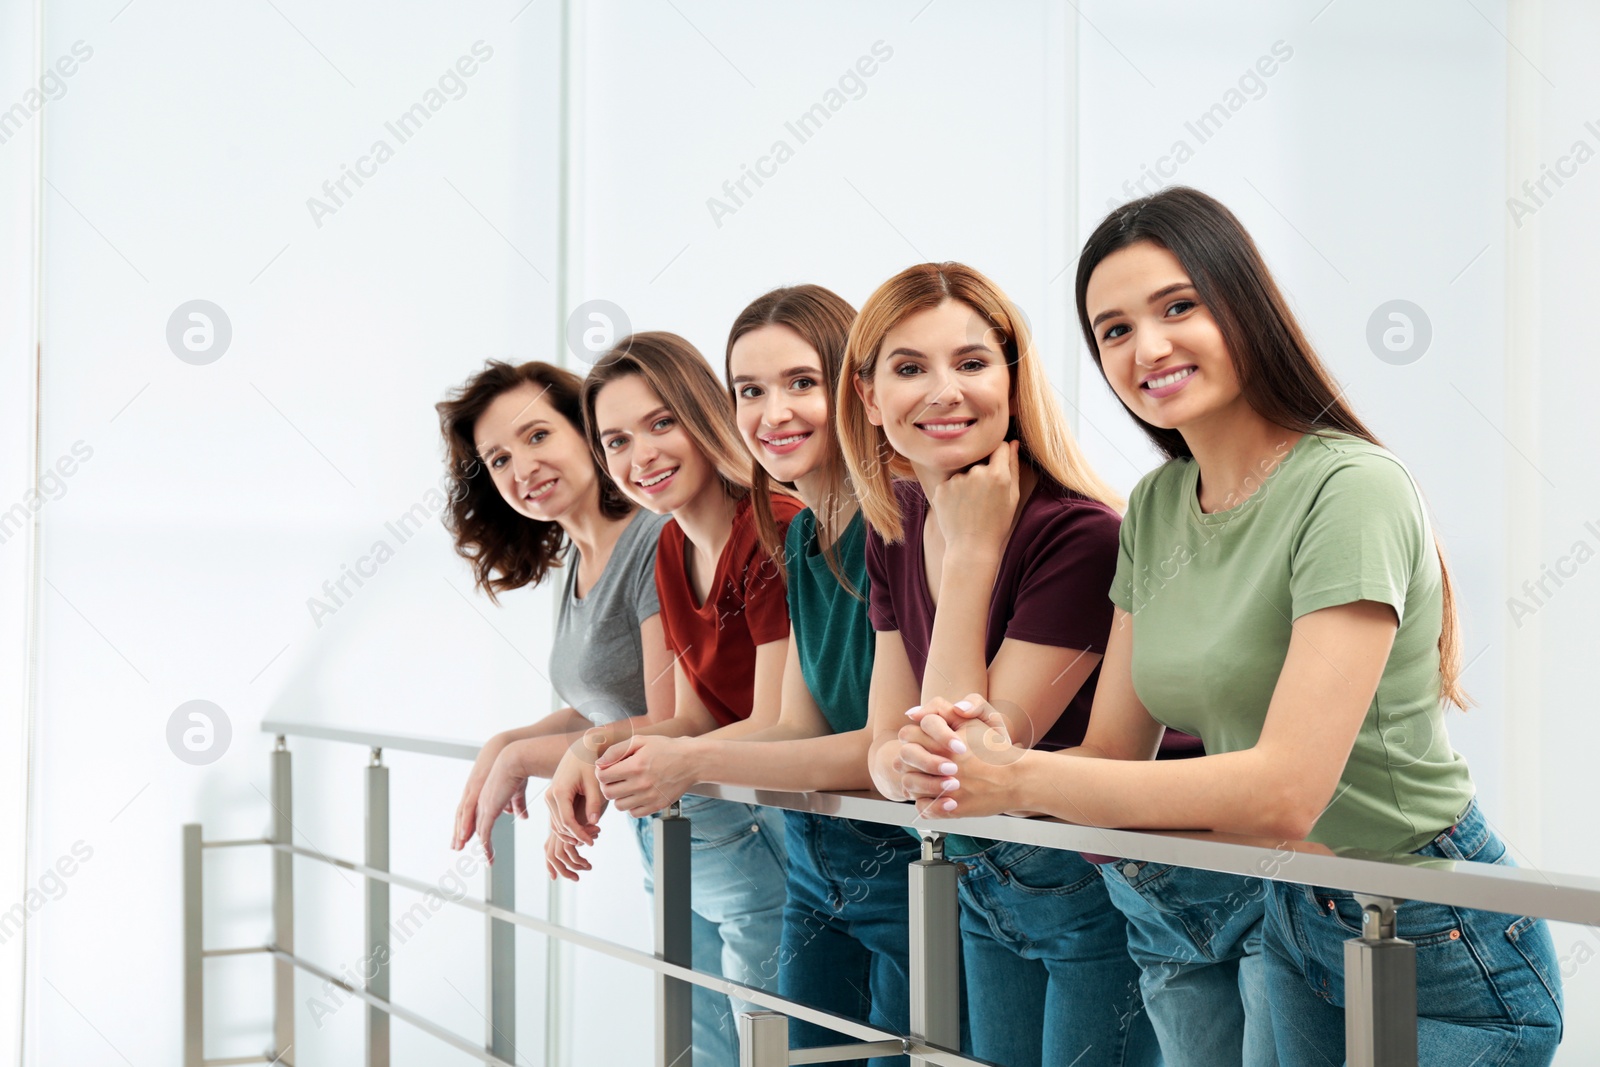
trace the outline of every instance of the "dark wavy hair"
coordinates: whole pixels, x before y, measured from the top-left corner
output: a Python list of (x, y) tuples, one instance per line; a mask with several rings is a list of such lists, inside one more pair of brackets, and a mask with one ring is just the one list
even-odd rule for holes
[[(1308, 435), (1336, 430), (1382, 447), (1377, 437), (1352, 411), (1299, 324), (1252, 238), (1237, 217), (1217, 199), (1190, 187), (1174, 186), (1116, 208), (1101, 221), (1088, 239), (1078, 260), (1075, 291), (1079, 322), (1092, 359), (1106, 377), (1086, 302), (1087, 286), (1096, 267), (1112, 253), (1145, 240), (1169, 251), (1179, 262), (1215, 320), (1235, 370), (1244, 399), (1255, 412), (1275, 425)], [(1436, 537), (1441, 569), (1443, 614), (1439, 644), (1442, 699), (1465, 709), (1473, 702), (1460, 685), (1461, 647), (1453, 584)], [(1192, 458), (1192, 452), (1179, 430), (1155, 427), (1123, 406), (1166, 459)]]
[[(486, 365), (435, 407), (448, 454), (446, 459), (451, 483), (443, 521), (453, 538), (456, 553), (472, 564), (476, 587), (497, 603), (497, 594), (541, 582), (560, 561), (568, 539), (557, 522), (532, 520), (516, 511), (504, 500), (479, 456), (474, 436), (477, 421), (497, 398), (524, 385), (532, 385), (581, 437), (585, 436), (581, 402), (582, 378), (562, 368), (538, 361), (516, 365), (489, 359)], [(618, 490), (607, 472), (590, 454), (596, 472), (601, 513), (610, 520), (631, 515), (635, 505)]]

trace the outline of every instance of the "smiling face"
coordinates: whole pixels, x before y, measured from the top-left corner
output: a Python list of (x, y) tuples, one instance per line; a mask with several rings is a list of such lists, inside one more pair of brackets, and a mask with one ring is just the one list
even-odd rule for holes
[(598, 477), (584, 435), (552, 406), (543, 386), (527, 382), (494, 398), (473, 426), (474, 445), (501, 496), (517, 513), (538, 521), (556, 521), (597, 492)]
[(1086, 286), (1085, 301), (1104, 373), (1113, 390), (1134, 415), (1159, 428), (1181, 430), (1236, 413), (1245, 404), (1237, 374), (1216, 319), (1199, 300), (1199, 293), (1174, 254), (1152, 241), (1139, 241), (1108, 255), (1095, 268)]
[(869, 422), (881, 427), (892, 448), (908, 460), (921, 478), (941, 479), (989, 456), (1005, 437), (1010, 415), (1011, 377), (997, 333), (970, 305), (947, 299), (937, 307), (908, 316), (885, 334), (871, 379), (856, 382)]
[(743, 334), (733, 345), (729, 359), (730, 383), (735, 396), (735, 422), (747, 448), (773, 479), (795, 484), (825, 466), (829, 447), (829, 392), (821, 357), (796, 331), (785, 325), (768, 325)]
[(594, 413), (601, 450), (611, 477), (628, 497), (657, 514), (676, 512), (716, 480), (718, 474), (673, 413), (663, 403), (643, 377), (633, 372), (606, 383), (594, 397)]

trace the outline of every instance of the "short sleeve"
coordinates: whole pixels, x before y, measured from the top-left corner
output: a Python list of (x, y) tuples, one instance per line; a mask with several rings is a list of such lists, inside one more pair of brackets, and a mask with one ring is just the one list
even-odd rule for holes
[(1294, 537), (1290, 563), (1290, 592), (1293, 620), (1319, 609), (1367, 600), (1390, 605), (1402, 623), (1408, 590), (1430, 545), (1427, 527), (1418, 492), (1406, 469), (1390, 457), (1358, 453), (1349, 457), (1325, 479)]
[(1135, 571), (1134, 557), (1135, 535), (1135, 525), (1139, 511), (1140, 495), (1137, 488), (1130, 496), (1128, 507), (1119, 527), (1115, 568), (1109, 591), (1109, 598), (1116, 608), (1131, 613), (1134, 605), (1133, 586)]
[(1112, 603), (1107, 594), (1117, 569), (1119, 553), (1119, 519), (1115, 512), (1089, 503), (1076, 503), (1057, 512), (1035, 534), (1019, 578), (1011, 614), (1005, 630), (1006, 637), (1049, 646), (1095, 652), (1104, 652), (1113, 617)]
[(810, 533), (810, 524), (804, 519), (798, 518), (791, 522), (786, 533), (784, 548), (786, 569), (788, 574), (788, 603), (791, 619), (796, 613), (795, 592), (796, 586), (796, 571), (803, 566), (806, 553), (806, 540)]
[(874, 631), (883, 632), (898, 631), (899, 627), (894, 608), (888, 574), (890, 565), (887, 557), (888, 547), (879, 533), (869, 525), (866, 534), (864, 555), (868, 579), (869, 617)]
[[(749, 539), (745, 587), (743, 591), (744, 609), (752, 643), (757, 646), (789, 637), (790, 627), (786, 590), (781, 571), (774, 560), (762, 549), (752, 521), (744, 527), (744, 533)], [(793, 498), (777, 494), (772, 497), (773, 516), (784, 535), (786, 545), (788, 530), (794, 516), (804, 506)]]

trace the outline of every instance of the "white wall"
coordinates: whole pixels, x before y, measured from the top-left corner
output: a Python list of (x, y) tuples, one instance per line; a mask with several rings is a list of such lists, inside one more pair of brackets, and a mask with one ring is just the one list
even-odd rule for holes
[[(443, 467), (433, 404), (488, 357), (544, 357), (553, 338), (557, 9), (516, 5), (265, 4), (248, 7), (119, 1), (49, 8), (42, 50), (50, 63), (80, 40), (94, 51), (47, 110), (43, 450), (48, 465), (81, 442), (92, 453), (41, 512), (44, 534), (43, 663), (34, 777), (33, 876), (81, 840), (93, 855), (29, 925), (28, 1063), (180, 1060), (179, 824), (202, 820), (208, 839), (259, 835), (268, 825), (265, 716), (475, 738), (546, 711), (547, 601), (530, 593), (494, 609), (478, 596), (435, 520), (403, 543), (385, 527), (433, 491)], [(394, 995), (474, 1040), (481, 1036), (481, 926), (463, 915), (437, 918), (396, 954)], [(362, 750), (297, 742), (297, 841), (336, 856), (360, 857)], [(446, 839), (465, 766), (394, 756), (394, 866), (432, 881), (450, 868)], [(270, 1042), (269, 965), (249, 957), (208, 962), (208, 1056), (254, 1054)], [(298, 863), (298, 950), (334, 969), (359, 958), (359, 880)], [(265, 855), (237, 851), (206, 856), (208, 945), (260, 944), (268, 935)], [(190, 699), (214, 700), (232, 723), (232, 744), (215, 764), (190, 767), (167, 749), (166, 721)], [(231, 346), (208, 366), (182, 362), (167, 345), (168, 316), (193, 298), (219, 304), (232, 324)], [(296, 1063), (352, 1062), (359, 1056), (360, 1009), (345, 1007), (319, 1030), (306, 1003), (316, 985), (301, 978)], [(493, 52), (405, 144), (385, 129), (481, 41)], [(381, 138), (395, 154), (318, 225), (306, 203)], [(315, 620), (307, 601), (383, 539), (395, 554), (332, 615)], [(397, 1022), (398, 1064), (466, 1062)], [(542, 969), (532, 938), (522, 988), (537, 1005)], [(522, 907), (543, 906), (530, 847)]]
[[(1597, 86), (1583, 50), (1597, 16), (1573, 0), (1507, 7), (1380, 3), (1082, 4), (1082, 23), (1042, 1), (987, 10), (924, 1), (761, 10), (731, 3), (573, 5), (570, 160), (561, 159), (561, 8), (512, 0), (462, 9), (364, 4), (224, 8), (179, 0), (110, 0), (47, 10), (41, 61), (94, 49), (40, 114), (45, 140), (42, 467), (89, 449), (42, 508), (41, 672), (31, 778), (30, 883), (81, 840), (93, 853), (26, 925), (28, 1063), (178, 1060), (180, 1031), (178, 824), (202, 820), (208, 839), (258, 835), (268, 824), (265, 716), (475, 739), (548, 709), (549, 596), (530, 591), (489, 607), (433, 522), (402, 545), (384, 526), (426, 498), (441, 469), (433, 403), (488, 356), (582, 361), (562, 343), (567, 314), (588, 299), (614, 302), (634, 327), (680, 331), (719, 365), (728, 322), (748, 300), (774, 285), (814, 280), (858, 303), (897, 268), (926, 259), (964, 259), (996, 277), (1026, 310), (1095, 463), (1123, 488), (1156, 462), (1083, 353), (1071, 307), (1076, 248), (1113, 199), (1184, 138), (1195, 155), (1169, 176), (1224, 198), (1251, 229), (1354, 406), (1410, 464), (1427, 492), (1459, 583), (1476, 710), (1450, 719), (1491, 813), (1528, 863), (1595, 874), (1582, 821), (1590, 721), (1577, 667), (1595, 644), (1600, 569), (1584, 567), (1519, 628), (1506, 599), (1600, 524), (1600, 494), (1586, 463), (1581, 358), (1600, 165), (1584, 167), (1527, 229), (1508, 228), (1504, 189), (1519, 160), (1555, 162), (1585, 130)], [(397, 952), (394, 995), (474, 1041), (481, 1037), (481, 923), (450, 914)], [(579, 953), (569, 988), (572, 1064), (643, 1062), (649, 978)], [(360, 856), (360, 749), (296, 741), (297, 840), (334, 856)], [(393, 753), (395, 868), (436, 879), (464, 766)], [(578, 926), (645, 946), (649, 923), (627, 824), (610, 818), (593, 877), (562, 905)], [(208, 1056), (258, 1052), (269, 1040), (268, 966), (248, 958), (208, 963)], [(300, 862), (298, 949), (334, 969), (360, 956), (358, 881)], [(207, 944), (246, 944), (268, 936), (264, 855), (208, 855)], [(233, 727), (227, 754), (205, 767), (183, 763), (166, 747), (167, 718), (189, 699), (216, 701)], [(1373, 309), (1396, 297), (1420, 304), (1434, 327), (1429, 352), (1406, 366), (1380, 361), (1365, 340)], [(173, 309), (197, 298), (223, 307), (234, 333), (227, 352), (203, 367), (180, 361), (165, 339)], [(297, 1063), (352, 1062), (360, 1051), (360, 1007), (346, 1006), (319, 1028), (301, 980)], [(406, 144), (384, 129), (480, 39), (494, 52)], [(26, 267), (28, 168), (19, 139), (0, 147), (6, 262)], [(1575, 962), (1569, 975), (1569, 1037), (1559, 1063), (1587, 1063), (1600, 1051), (1595, 970)], [(521, 1061), (542, 1064), (543, 945), (521, 934)], [(31, 6), (3, 3), (0, 106), (22, 97)], [(319, 626), (307, 604), (381, 538), (396, 555)], [(1281, 40), (1275, 71), (1203, 145), (1188, 127)], [(381, 137), (395, 155), (318, 220), (306, 204)], [(521, 832), (520, 908), (543, 912), (539, 825)], [(27, 381), (27, 324), (8, 310), (3, 323), (6, 383)], [(398, 1022), (396, 1063), (466, 1062)], [(1600, 955), (1600, 934), (1559, 927), (1556, 944), (1569, 957)], [(803, 142), (785, 123), (832, 101), (829, 119)], [(28, 408), (6, 390), (7, 464)], [(12, 658), (20, 664), (24, 609), (7, 602)], [(1, 547), (8, 590), (23, 584), (14, 542)], [(7, 505), (25, 492), (27, 470), (4, 468)], [(622, 1025), (600, 1019), (618, 1001), (639, 1006)], [(864, 56), (872, 73), (828, 96)], [(747, 166), (766, 173), (731, 197)]]
[[(1507, 701), (1508, 734), (1537, 731), (1526, 762), (1526, 790), (1538, 798), (1541, 850), (1527, 862), (1560, 871), (1600, 875), (1592, 821), (1588, 818), (1594, 779), (1591, 756), (1600, 742), (1588, 667), (1600, 642), (1600, 566), (1590, 558), (1600, 553), (1600, 482), (1593, 465), (1594, 407), (1585, 384), (1591, 375), (1593, 344), (1589, 312), (1600, 277), (1594, 239), (1600, 225), (1600, 107), (1600, 76), (1586, 47), (1600, 36), (1600, 10), (1572, 0), (1548, 0), (1524, 37), (1514, 38), (1524, 54), (1511, 60), (1531, 105), (1532, 153), (1514, 156), (1509, 179), (1522, 204), (1503, 213), (1514, 249), (1536, 279), (1523, 331), (1513, 334), (1506, 356), (1507, 395), (1527, 394), (1528, 403), (1515, 436), (1518, 449), (1531, 457), (1520, 464), (1529, 553), (1511, 560), (1501, 593), (1508, 634), (1525, 636), (1535, 657), (1525, 672), (1534, 694), (1512, 694)], [(1569, 1003), (1569, 1063), (1600, 1060), (1600, 1025), (1591, 1009), (1600, 999), (1600, 931), (1558, 923), (1553, 930)], [(1560, 186), (1547, 180), (1536, 200), (1520, 187), (1550, 172), (1569, 175)]]

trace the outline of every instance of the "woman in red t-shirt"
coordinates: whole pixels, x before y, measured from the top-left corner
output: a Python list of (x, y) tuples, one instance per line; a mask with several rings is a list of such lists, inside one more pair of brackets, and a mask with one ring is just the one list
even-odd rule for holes
[[(627, 720), (591, 731), (558, 768), (548, 793), (553, 825), (576, 841), (592, 842), (591, 815), (611, 799), (626, 811), (640, 806), (635, 798), (618, 794), (603, 799), (596, 771), (626, 756), (632, 734), (744, 736), (776, 723), (790, 634), (782, 571), (760, 543), (751, 507), (751, 458), (737, 433), (728, 399), (708, 362), (689, 342), (668, 332), (645, 332), (627, 337), (598, 361), (583, 385), (582, 402), (591, 445), (621, 491), (646, 509), (672, 516), (660, 536), (655, 569), (663, 629), (675, 662), (674, 717), (642, 728)], [(758, 988), (774, 987), (786, 886), (784, 823), (777, 809), (686, 795), (680, 809), (691, 821), (695, 967)], [(783, 529), (802, 505), (794, 497), (773, 495), (772, 512)], [(636, 820), (647, 857), (653, 846), (647, 820)], [(581, 823), (574, 808), (581, 794), (587, 817)], [(722, 1037), (732, 1037), (734, 1022), (725, 1016)], [(734, 1011), (754, 1009), (743, 1001), (732, 1001)]]

